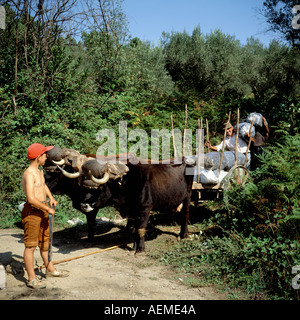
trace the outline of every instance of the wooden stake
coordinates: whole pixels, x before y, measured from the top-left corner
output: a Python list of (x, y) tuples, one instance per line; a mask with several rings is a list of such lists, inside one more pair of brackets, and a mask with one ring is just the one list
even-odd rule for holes
[(188, 113), (187, 109), (187, 105), (185, 105), (185, 121), (184, 130), (183, 139), (182, 154), (183, 158), (185, 154), (184, 155), (185, 149), (185, 143), (186, 135), (187, 123)]
[(249, 140), (246, 153), (245, 156), (244, 168), (245, 166), (246, 168), (247, 158), (248, 152), (250, 148), (251, 142), (251, 131), (254, 124), (255, 117), (254, 119), (254, 116), (250, 127), (249, 134)]
[(237, 110), (237, 129), (236, 133), (235, 148), (235, 166), (237, 166), (237, 147), (238, 143), (239, 127), (239, 122), (240, 116), (239, 107)]
[(175, 137), (174, 132), (173, 121), (173, 117), (171, 113), (171, 127), (172, 137), (174, 152), (174, 158), (178, 157), (177, 156), (177, 152), (175, 144)]
[(197, 183), (200, 183), (200, 163), (201, 155), (201, 151), (200, 147), (202, 139), (202, 129), (203, 125), (202, 120), (202, 116), (200, 121), (200, 119), (198, 119), (198, 128), (199, 132), (198, 139), (198, 147), (197, 164)]
[[(237, 129), (236, 133), (235, 148), (235, 168), (237, 165), (237, 147), (238, 143), (239, 127), (239, 122), (240, 116), (239, 107), (237, 110)], [(235, 170), (235, 178), (238, 185), (239, 183), (239, 170)]]
[[(206, 118), (206, 141), (209, 142), (209, 128), (208, 121)], [(210, 150), (208, 147), (208, 152), (209, 154)]]
[(221, 156), (219, 169), (219, 173), (220, 175), (222, 164), (223, 158), (225, 146), (225, 141), (227, 133), (227, 128), (230, 121), (231, 116), (231, 112), (230, 110), (228, 120), (226, 124), (225, 130), (223, 138), (223, 143)]

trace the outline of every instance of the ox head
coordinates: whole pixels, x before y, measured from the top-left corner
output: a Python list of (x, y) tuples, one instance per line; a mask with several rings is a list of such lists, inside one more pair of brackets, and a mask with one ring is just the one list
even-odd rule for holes
[(45, 163), (44, 168), (47, 172), (57, 172), (57, 165), (63, 166), (65, 163), (66, 154), (65, 150), (64, 150), (57, 146), (53, 146), (55, 147), (53, 148), (47, 152), (47, 159)]
[[(62, 148), (55, 146), (54, 148), (47, 152), (47, 159), (44, 168), (47, 172), (60, 172), (62, 168), (67, 168), (69, 171), (62, 172), (69, 178), (77, 178), (81, 175), (77, 172), (81, 169), (82, 164), (87, 161), (87, 157), (86, 157), (75, 150), (66, 148)], [(70, 174), (70, 169), (77, 173)]]
[(81, 175), (81, 166), (88, 158), (75, 150), (66, 148), (62, 148), (55, 146), (54, 148), (47, 152), (47, 159), (44, 166), (46, 173), (45, 177), (46, 183), (52, 193), (57, 194), (67, 194), (72, 197), (74, 192), (72, 191), (78, 183), (78, 179)]
[(123, 177), (128, 171), (128, 167), (124, 164), (120, 162), (116, 164), (111, 162), (105, 162), (93, 159), (95, 160), (90, 160), (84, 163), (82, 167), (82, 172), (83, 176), (81, 178), (82, 195), (81, 210), (87, 213), (94, 210), (94, 209), (104, 207), (108, 201), (112, 198), (112, 191), (110, 187), (112, 182), (120, 183), (120, 181)]

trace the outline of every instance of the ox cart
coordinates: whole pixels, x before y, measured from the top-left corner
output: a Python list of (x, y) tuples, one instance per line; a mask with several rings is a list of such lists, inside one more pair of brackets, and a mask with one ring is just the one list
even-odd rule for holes
[(195, 205), (196, 204), (200, 203), (206, 200), (211, 200), (220, 197), (224, 190), (228, 190), (233, 184), (237, 184), (244, 185), (249, 177), (249, 172), (245, 166), (237, 165), (230, 169), (230, 170), (222, 181), (222, 182), (215, 184), (206, 184), (195, 181), (193, 182), (192, 193), (192, 201), (195, 201)]
[[(235, 158), (234, 165), (229, 171), (223, 179), (219, 183), (211, 184), (205, 184), (200, 182), (200, 156), (201, 152), (202, 130), (203, 127), (202, 122), (202, 118), (198, 120), (199, 137), (198, 146), (197, 173), (197, 181), (193, 181), (192, 194), (192, 201), (195, 201), (195, 205), (206, 200), (211, 200), (217, 198), (219, 198), (223, 191), (228, 189), (234, 184), (239, 184), (244, 185), (250, 175), (246, 167), (247, 159), (247, 155), (250, 148), (251, 139), (249, 139), (247, 150), (245, 154), (245, 160), (242, 166), (238, 161), (237, 143), (239, 132), (239, 123), (240, 113), (238, 108), (237, 113), (237, 120), (236, 137), (234, 154)], [(220, 158), (219, 171), (220, 176), (224, 153), (226, 133), (228, 124), (230, 123), (231, 113), (229, 111), (229, 116), (225, 126), (222, 150)], [(206, 138), (209, 142), (209, 128), (207, 118), (206, 120)], [(254, 124), (254, 117), (250, 126), (249, 135), (250, 136), (252, 128)], [(186, 119), (187, 117), (187, 110), (186, 112)]]

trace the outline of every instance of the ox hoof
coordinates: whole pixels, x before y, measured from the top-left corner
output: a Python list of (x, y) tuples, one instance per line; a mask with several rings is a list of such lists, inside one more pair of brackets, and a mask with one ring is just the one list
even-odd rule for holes
[(181, 235), (178, 237), (178, 240), (183, 240), (190, 239), (190, 235), (188, 233), (183, 235), (179, 234)]
[(145, 253), (145, 247), (141, 246), (141, 247), (136, 248), (136, 245), (134, 249), (135, 249), (135, 255), (140, 255)]
[(135, 252), (135, 255), (138, 256), (142, 256), (146, 254), (145, 250), (139, 250)]

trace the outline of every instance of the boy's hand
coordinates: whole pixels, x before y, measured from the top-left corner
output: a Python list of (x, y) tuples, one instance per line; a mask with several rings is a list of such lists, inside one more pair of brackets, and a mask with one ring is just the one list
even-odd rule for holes
[(54, 215), (55, 211), (53, 208), (49, 208), (48, 210), (48, 214)]
[(53, 198), (51, 198), (50, 201), (50, 205), (51, 209), (54, 205), (55, 208), (57, 205), (57, 201)]

